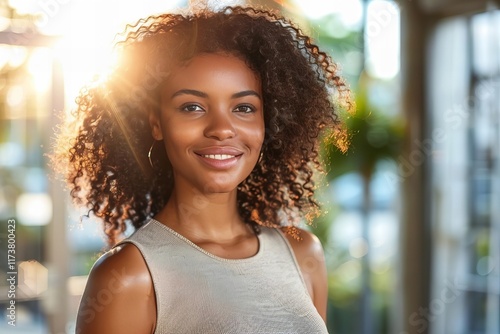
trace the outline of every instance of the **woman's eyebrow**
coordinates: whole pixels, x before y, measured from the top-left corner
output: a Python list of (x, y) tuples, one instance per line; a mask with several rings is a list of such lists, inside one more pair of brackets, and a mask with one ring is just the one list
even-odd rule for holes
[(252, 90), (245, 90), (247, 91), (243, 91), (233, 94), (232, 97), (234, 99), (249, 96), (255, 96), (260, 99), (261, 99), (261, 96), (256, 91)]
[(185, 94), (188, 95), (192, 95), (203, 98), (207, 98), (208, 96), (208, 94), (200, 91), (189, 89), (181, 89), (173, 94), (172, 97), (173, 98), (177, 96)]
[[(173, 94), (171, 98), (173, 98), (182, 95), (192, 95), (203, 98), (208, 98), (208, 94), (204, 92), (196, 90), (188, 89), (182, 89), (177, 91)], [(260, 94), (253, 90), (246, 90), (234, 94), (230, 97), (233, 99), (249, 96), (255, 96), (260, 99), (262, 99), (260, 95)]]

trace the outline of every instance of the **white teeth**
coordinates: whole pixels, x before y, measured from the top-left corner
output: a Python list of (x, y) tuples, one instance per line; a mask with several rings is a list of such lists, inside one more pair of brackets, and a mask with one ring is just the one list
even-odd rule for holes
[(213, 155), (211, 154), (209, 155), (203, 155), (203, 157), (211, 159), (219, 160), (223, 160), (230, 159), (235, 157), (234, 155), (220, 154)]

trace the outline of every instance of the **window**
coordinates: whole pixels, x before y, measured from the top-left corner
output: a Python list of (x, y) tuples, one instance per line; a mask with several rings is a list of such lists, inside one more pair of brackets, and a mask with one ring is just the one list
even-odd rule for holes
[(430, 195), (433, 242), (433, 277), (430, 306), (422, 312), (421, 322), (414, 326), (429, 325), (433, 333), (498, 333), (500, 329), (499, 321), (500, 289), (500, 213), (498, 205), (500, 199), (500, 11), (492, 11), (465, 17), (457, 17), (440, 22), (430, 43), (429, 89), (430, 107), (428, 138), (432, 139), (433, 150), (430, 171), (432, 181)]

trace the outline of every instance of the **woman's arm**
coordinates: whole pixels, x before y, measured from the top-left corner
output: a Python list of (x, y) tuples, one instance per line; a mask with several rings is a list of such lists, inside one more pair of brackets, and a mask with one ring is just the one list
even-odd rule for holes
[(152, 281), (146, 265), (138, 249), (133, 244), (127, 244), (99, 258), (89, 276), (88, 282), (83, 295), (77, 317), (76, 334), (97, 334), (120, 333), (148, 334), (153, 333), (156, 321), (156, 307), (155, 296)]
[(328, 292), (327, 273), (324, 254), (322, 246), (319, 240), (315, 235), (308, 231), (300, 229), (300, 235), (303, 240), (296, 240), (290, 234), (285, 233), (289, 242), (291, 245), (313, 302), (318, 312), (325, 321), (326, 323), (326, 315)]

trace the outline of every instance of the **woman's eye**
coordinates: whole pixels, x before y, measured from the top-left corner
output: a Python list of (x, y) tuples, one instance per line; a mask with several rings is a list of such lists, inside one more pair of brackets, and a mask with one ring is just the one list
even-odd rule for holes
[(188, 112), (192, 112), (203, 111), (203, 108), (198, 105), (194, 104), (190, 104), (186, 105), (183, 105), (181, 108), (182, 111)]
[(247, 113), (251, 113), (255, 111), (255, 108), (253, 106), (247, 105), (239, 105), (241, 106), (237, 106), (234, 111), (236, 112)]

